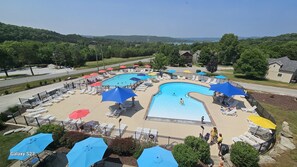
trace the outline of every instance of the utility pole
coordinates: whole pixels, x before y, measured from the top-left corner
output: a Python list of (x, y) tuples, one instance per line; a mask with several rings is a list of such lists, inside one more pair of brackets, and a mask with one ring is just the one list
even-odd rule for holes
[(96, 59), (97, 69), (97, 73), (99, 70), (98, 57), (98, 56), (96, 48), (95, 51)]

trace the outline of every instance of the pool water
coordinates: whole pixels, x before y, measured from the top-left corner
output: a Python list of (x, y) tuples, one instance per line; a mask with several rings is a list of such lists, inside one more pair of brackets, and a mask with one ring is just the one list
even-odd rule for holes
[[(209, 96), (213, 95), (213, 91), (209, 90), (209, 88), (195, 84), (188, 83), (182, 82), (171, 82), (173, 83), (168, 83), (161, 85), (158, 93), (154, 96), (150, 105), (149, 111), (147, 116), (153, 118), (169, 119), (189, 121), (201, 121), (201, 117), (204, 116), (204, 122), (211, 122), (203, 103), (195, 99), (188, 96), (189, 92), (194, 92)], [(183, 106), (180, 102), (181, 97), (184, 102)]]
[(136, 81), (130, 80), (133, 76), (134, 77), (144, 80), (150, 77), (148, 75), (142, 76), (138, 76), (138, 74), (134, 73), (130, 73), (128, 74), (120, 74), (113, 77), (104, 81), (103, 81), (102, 85), (104, 86), (117, 87), (122, 87), (130, 85), (136, 83)]

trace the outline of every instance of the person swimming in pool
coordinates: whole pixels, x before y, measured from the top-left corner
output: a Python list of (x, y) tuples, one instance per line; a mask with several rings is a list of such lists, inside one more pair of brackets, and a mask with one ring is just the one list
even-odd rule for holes
[(176, 94), (174, 93), (171, 95), (176, 96)]
[(181, 103), (179, 104), (184, 105), (184, 101), (181, 97), (180, 102)]

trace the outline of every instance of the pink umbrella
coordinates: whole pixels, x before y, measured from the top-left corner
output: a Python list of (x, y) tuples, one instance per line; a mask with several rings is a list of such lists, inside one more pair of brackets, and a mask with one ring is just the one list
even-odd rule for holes
[(92, 73), (88, 76), (93, 76), (91, 77), (95, 76), (98, 76), (98, 73)]
[(107, 71), (105, 70), (99, 70), (99, 73), (105, 73)]
[(114, 69), (110, 67), (106, 69), (109, 71), (112, 71)]
[(121, 68), (119, 69), (125, 69), (127, 67), (123, 65), (119, 67)]
[(151, 65), (147, 65), (149, 64), (145, 65), (145, 68), (151, 68)]
[(84, 117), (90, 113), (88, 109), (81, 109), (79, 110), (73, 111), (69, 116), (70, 119), (79, 119), (83, 117)]
[(88, 75), (84, 75), (83, 78), (85, 79), (87, 79), (93, 76)]
[(96, 87), (97, 86), (101, 86), (103, 84), (100, 82), (96, 82), (90, 85), (91, 86)]

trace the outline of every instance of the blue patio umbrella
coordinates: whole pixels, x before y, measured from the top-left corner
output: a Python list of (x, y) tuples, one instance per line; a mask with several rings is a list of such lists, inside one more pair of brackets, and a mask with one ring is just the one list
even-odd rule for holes
[(207, 75), (206, 74), (205, 72), (199, 72), (196, 74), (203, 76)]
[(143, 73), (139, 73), (139, 74), (136, 75), (138, 76), (145, 76), (147, 75)]
[(221, 75), (217, 75), (219, 76), (215, 76), (215, 78), (220, 79), (226, 79), (228, 77)]
[(124, 88), (123, 88), (118, 87), (113, 89), (102, 93), (102, 101), (113, 101), (118, 103), (122, 103), (126, 101), (127, 99), (132, 97), (137, 96), (133, 91), (132, 89)]
[(167, 70), (168, 73), (172, 73), (171, 74), (176, 72), (176, 70)]
[(131, 79), (130, 77), (130, 80), (135, 81), (136, 81), (136, 82), (141, 80), (141, 79), (136, 77), (132, 77)]
[(229, 97), (235, 95), (244, 95), (244, 96), (246, 95), (244, 91), (244, 90), (241, 89), (232, 85), (230, 82), (226, 82), (222, 84), (216, 84), (210, 85), (210, 90), (216, 91), (222, 93), (227, 96)]
[(167, 150), (160, 147), (161, 146), (156, 146), (154, 147), (153, 147), (145, 149), (144, 150), (140, 157), (138, 158), (137, 162), (139, 167), (178, 167), (178, 164), (174, 158), (171, 152)]
[(8, 158), (9, 159), (25, 160), (26, 159), (32, 156), (41, 152), (53, 141), (52, 134), (46, 133), (40, 133), (38, 134), (24, 139), (15, 146), (14, 147), (10, 149), (10, 154)]
[(67, 155), (67, 156), (69, 167), (88, 167), (97, 162), (101, 160), (102, 160), (104, 154), (107, 148), (107, 146), (105, 142), (104, 142), (102, 138), (101, 138), (90, 137), (86, 139), (75, 144), (74, 146)]

